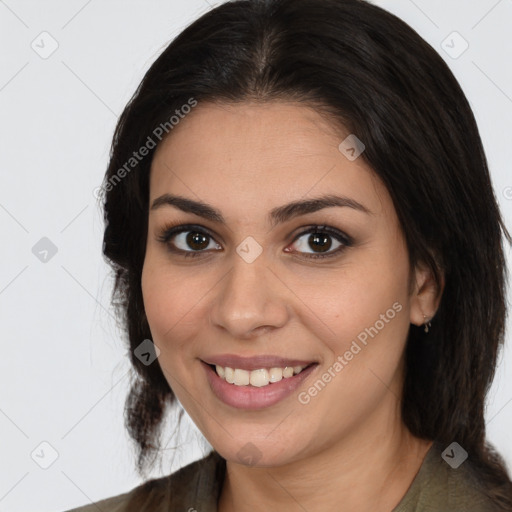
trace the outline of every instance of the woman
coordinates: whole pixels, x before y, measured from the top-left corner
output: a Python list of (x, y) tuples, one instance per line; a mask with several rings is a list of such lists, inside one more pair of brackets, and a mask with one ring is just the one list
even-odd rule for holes
[(148, 482), (130, 492), (77, 510), (132, 511), (188, 510), (229, 512), (234, 510), (465, 511), (512, 510), (512, 485), (502, 460), (485, 441), (484, 403), (503, 340), (506, 272), (501, 236), (512, 242), (500, 216), (475, 120), (464, 94), (441, 57), (406, 24), (380, 8), (359, 0), (238, 0), (208, 12), (179, 35), (153, 64), (118, 122), (106, 177), (104, 253), (116, 272), (115, 297), (124, 319), (137, 377), (127, 401), (127, 428), (139, 447), (138, 468), (142, 472), (158, 449), (159, 428), (169, 405), (179, 400), (215, 451), (171, 476)]

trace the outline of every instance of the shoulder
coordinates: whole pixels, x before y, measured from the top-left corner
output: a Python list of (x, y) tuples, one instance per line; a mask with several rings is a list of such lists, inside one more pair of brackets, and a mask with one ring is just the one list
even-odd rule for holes
[(148, 481), (125, 493), (66, 511), (67, 512), (171, 512), (175, 510), (186, 511), (193, 508), (206, 512), (210, 510), (216, 510), (216, 505), (222, 482), (225, 466), (225, 462), (219, 454), (212, 451), (209, 455), (184, 467), (170, 475)]
[(426, 456), (422, 465), (411, 486), (403, 499), (393, 512), (496, 512), (497, 508), (485, 493), (477, 474), (469, 459), (459, 465), (450, 463), (450, 458), (445, 452), (443, 447), (437, 442), (432, 445)]

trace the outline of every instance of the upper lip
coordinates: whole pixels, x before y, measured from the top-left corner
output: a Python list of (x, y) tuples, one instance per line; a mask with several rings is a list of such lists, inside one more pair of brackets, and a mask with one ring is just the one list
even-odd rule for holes
[(201, 359), (207, 364), (246, 370), (249, 371), (265, 368), (281, 367), (308, 366), (316, 361), (307, 361), (303, 360), (286, 358), (272, 355), (260, 355), (249, 357), (244, 357), (232, 354), (223, 354)]

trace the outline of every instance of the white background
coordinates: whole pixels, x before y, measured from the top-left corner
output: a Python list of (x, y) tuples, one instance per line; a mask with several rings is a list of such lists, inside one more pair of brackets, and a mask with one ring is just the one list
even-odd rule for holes
[[(134, 470), (133, 451), (123, 427), (123, 408), (129, 382), (127, 352), (109, 304), (111, 281), (101, 256), (102, 222), (94, 190), (102, 181), (115, 122), (148, 67), (176, 34), (211, 6), (204, 0), (154, 0), (148, 1), (88, 0), (0, 0), (0, 320), (1, 324), (0, 395), (0, 511), (59, 511), (127, 491), (142, 482)], [(489, 160), (495, 191), (510, 230), (512, 214), (512, 151), (510, 122), (512, 118), (512, 46), (510, 39), (512, 0), (385, 0), (374, 2), (403, 18), (443, 56), (462, 85), (475, 112)], [(487, 404), (488, 437), (512, 467), (512, 341), (509, 321), (507, 343)], [(151, 476), (167, 474), (201, 455), (207, 445), (199, 440), (195, 428), (183, 430), (181, 439), (171, 439), (172, 431), (168, 428), (165, 464)], [(44, 264), (31, 251), (42, 237), (50, 238), (58, 252)], [(59, 47), (45, 60), (30, 45), (51, 49), (52, 39)], [(451, 32), (458, 32), (470, 47), (454, 59), (441, 46), (455, 54), (465, 43)], [(57, 458), (47, 470), (39, 466), (52, 462), (53, 449)]]

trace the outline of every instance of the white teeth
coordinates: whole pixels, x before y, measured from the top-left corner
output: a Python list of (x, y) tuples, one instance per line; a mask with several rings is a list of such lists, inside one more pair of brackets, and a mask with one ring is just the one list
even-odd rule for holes
[(283, 370), (280, 368), (271, 368), (269, 372), (269, 381), (272, 383), (279, 382), (283, 377)]
[(293, 367), (285, 367), (283, 370), (283, 378), (288, 378), (293, 376), (294, 372), (294, 371)]
[(255, 370), (250, 372), (250, 384), (253, 386), (257, 387), (261, 387), (266, 385), (269, 384), (269, 374), (267, 370), (265, 369), (258, 369), (260, 370)]
[(225, 375), (224, 377), (227, 382), (233, 384), (234, 382), (234, 370), (231, 368), (227, 367), (223, 370), (225, 370)]
[(249, 385), (256, 387), (262, 387), (272, 383), (276, 383), (280, 381), (284, 378), (289, 378), (301, 372), (306, 366), (299, 366), (279, 368), (275, 367), (268, 369), (259, 369), (251, 371), (240, 369), (235, 369), (228, 367), (224, 367), (216, 365), (216, 371), (219, 376), (220, 377), (227, 382), (239, 386), (245, 386)]
[(234, 372), (234, 384), (238, 386), (245, 386), (249, 384), (250, 380), (250, 374), (248, 371), (240, 369), (235, 369)]

